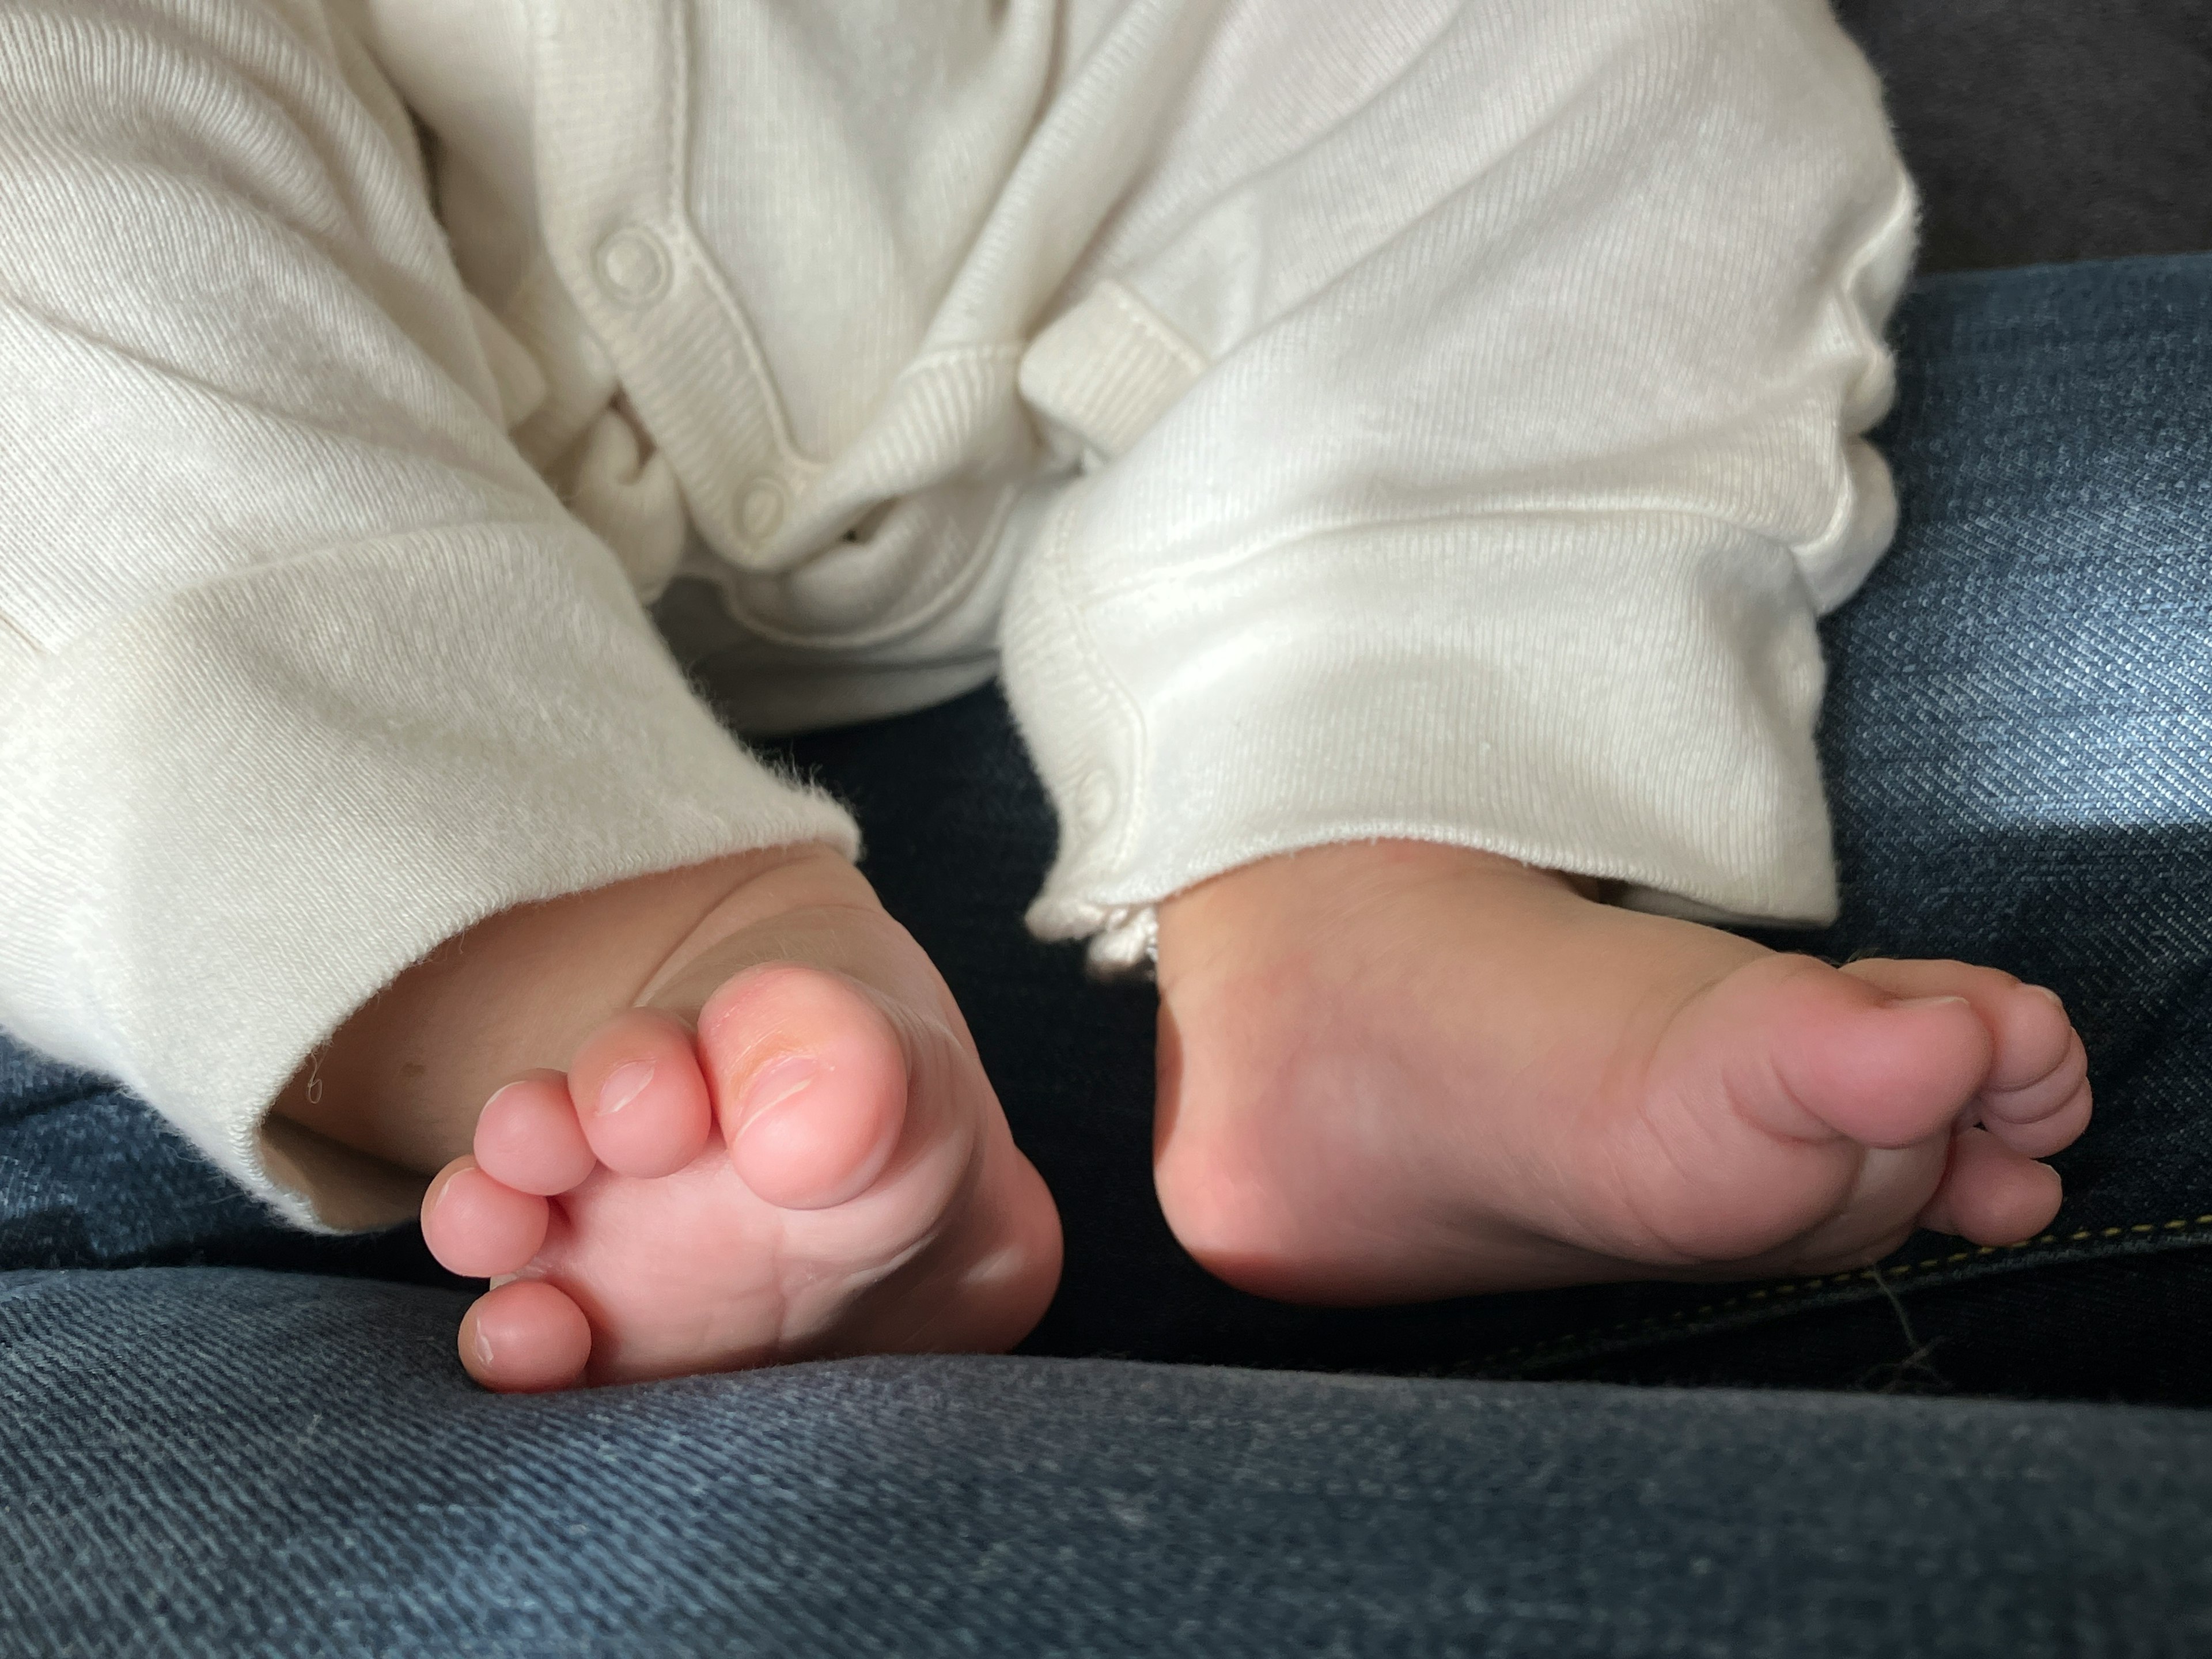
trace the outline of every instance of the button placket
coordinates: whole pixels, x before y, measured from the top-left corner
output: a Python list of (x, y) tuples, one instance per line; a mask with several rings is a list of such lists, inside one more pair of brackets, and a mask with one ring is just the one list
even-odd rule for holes
[[(795, 520), (817, 467), (795, 449), (751, 325), (686, 221), (683, 154), (691, 135), (687, 8), (671, 0), (593, 0), (587, 6), (532, 5), (538, 88), (531, 123), (542, 176), (562, 181), (541, 200), (545, 240), (562, 278), (591, 321), (630, 402), (682, 487), (690, 524), (724, 556), (744, 564), (762, 560)], [(659, 106), (665, 118), (608, 124), (596, 118), (607, 106)]]

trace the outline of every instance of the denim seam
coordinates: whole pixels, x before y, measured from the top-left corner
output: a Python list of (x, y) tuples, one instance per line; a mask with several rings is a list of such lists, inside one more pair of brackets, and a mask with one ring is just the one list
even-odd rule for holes
[(1533, 1365), (1563, 1358), (1582, 1345), (1653, 1333), (1819, 1290), (1863, 1285), (1878, 1290), (1885, 1284), (1935, 1270), (2027, 1251), (2166, 1235), (2212, 1234), (2212, 1212), (2155, 1222), (2045, 1233), (2033, 1239), (2001, 1246), (1978, 1246), (1894, 1266), (1879, 1265), (1820, 1277), (1766, 1284), (1722, 1300), (1586, 1330), (1571, 1335), (1494, 1351), (1473, 1364), (1476, 1372), (1510, 1361)]

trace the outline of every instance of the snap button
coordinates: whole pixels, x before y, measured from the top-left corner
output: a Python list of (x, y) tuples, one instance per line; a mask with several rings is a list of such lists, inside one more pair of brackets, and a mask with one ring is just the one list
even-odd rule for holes
[(667, 290), (671, 271), (670, 258), (660, 239), (649, 230), (632, 226), (611, 233), (599, 243), (594, 255), (594, 270), (610, 296), (626, 306), (639, 307), (652, 303)]
[(1114, 805), (1114, 793), (1110, 781), (1103, 771), (1094, 770), (1086, 774), (1079, 782), (1075, 798), (1078, 817), (1085, 827), (1094, 830), (1103, 826), (1110, 817)]
[(738, 526), (750, 542), (759, 543), (773, 536), (785, 520), (787, 501), (782, 487), (773, 479), (757, 477), (742, 487), (738, 510)]

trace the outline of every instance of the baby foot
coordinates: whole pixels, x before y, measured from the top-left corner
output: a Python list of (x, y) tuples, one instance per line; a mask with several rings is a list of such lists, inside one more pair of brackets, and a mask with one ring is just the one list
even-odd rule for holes
[(2031, 1237), (2057, 1213), (2060, 1180), (2040, 1159), (2074, 1141), (2091, 1114), (2084, 1051), (2057, 996), (1996, 970), (1948, 961), (1858, 961), (1839, 969), (1709, 928), (1593, 902), (1568, 881), (1489, 854), (1389, 842), (1322, 848), (1249, 866), (1162, 907), (1160, 1071), (1155, 1177), (1170, 1225), (1200, 1262), (1239, 1287), (1287, 1300), (1352, 1304), (1624, 1279), (1820, 1273), (1866, 1265), (1899, 1246), (1917, 1224), (1996, 1245)]
[(765, 919), (696, 954), (654, 1004), (619, 1012), (585, 1041), (565, 1071), (530, 1071), (494, 1093), (477, 1120), (472, 1151), (441, 1170), (423, 1200), (422, 1231), (434, 1255), (453, 1272), (500, 1281), (472, 1306), (459, 1333), (462, 1363), (487, 1388), (517, 1392), (657, 1377), (862, 1352), (997, 1351), (1013, 1346), (1041, 1316), (1058, 1278), (1057, 1216), (1042, 1181), (1014, 1145), (955, 1005), (917, 945), (879, 909), (837, 905)]

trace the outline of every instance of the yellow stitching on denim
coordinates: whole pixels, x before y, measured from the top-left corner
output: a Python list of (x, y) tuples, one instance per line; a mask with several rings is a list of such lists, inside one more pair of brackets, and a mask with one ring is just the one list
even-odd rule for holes
[(2015, 1250), (2134, 1234), (2212, 1227), (2212, 1212), (2165, 1222), (2076, 1231), (2062, 1238), (2055, 1231), (2004, 1246), (1986, 1246), (1897, 1266), (1879, 1273), (1873, 1267), (1803, 1280), (1766, 1285), (1694, 1310), (1677, 1310), (1667, 1316), (1651, 1316), (1546, 1342), (1520, 1345), (1492, 1352), (1476, 1363), (1483, 1365), (1569, 1346), (1582, 1341), (1723, 1313), (1748, 1303), (1791, 1295), (1832, 1282), (1838, 1285), (1854, 1279), (1878, 1282), (1882, 1273), (1893, 1280), (1931, 1269), (1996, 1254), (1999, 1249)]

